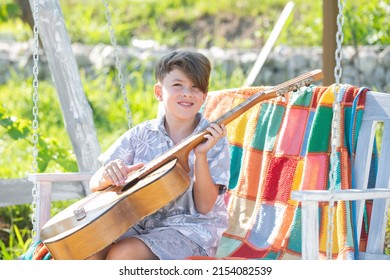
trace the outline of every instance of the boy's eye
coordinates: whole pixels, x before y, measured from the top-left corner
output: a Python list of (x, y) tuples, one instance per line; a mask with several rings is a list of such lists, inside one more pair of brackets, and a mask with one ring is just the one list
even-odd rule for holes
[(192, 87), (198, 91), (202, 91), (201, 90), (198, 86), (194, 85)]
[(178, 83), (173, 84), (174, 87), (181, 87), (182, 85)]

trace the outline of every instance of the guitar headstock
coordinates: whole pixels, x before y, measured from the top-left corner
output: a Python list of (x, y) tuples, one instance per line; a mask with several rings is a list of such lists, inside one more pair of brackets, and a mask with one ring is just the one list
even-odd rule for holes
[(317, 69), (313, 70), (307, 73), (308, 74), (312, 76), (313, 77), (313, 81), (315, 81), (322, 80), (324, 77), (324, 75), (321, 69)]
[(298, 89), (304, 86), (308, 86), (314, 82), (323, 79), (324, 75), (321, 69), (317, 69), (310, 71), (303, 74), (295, 78), (276, 86), (271, 90), (275, 91), (278, 96), (283, 96), (287, 93)]

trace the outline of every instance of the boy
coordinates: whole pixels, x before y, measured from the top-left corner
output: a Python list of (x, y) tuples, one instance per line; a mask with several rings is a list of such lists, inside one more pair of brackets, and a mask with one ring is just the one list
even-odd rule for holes
[(205, 136), (206, 140), (194, 148), (189, 157), (191, 183), (187, 191), (181, 196), (153, 214), (140, 221), (114, 243), (89, 259), (184, 259), (190, 256), (214, 256), (223, 231), (227, 228), (227, 212), (223, 197), (230, 175), (230, 153), (224, 125), (211, 124), (198, 112), (206, 99), (211, 69), (210, 62), (203, 54), (193, 51), (181, 50), (171, 52), (160, 59), (155, 68), (156, 83), (154, 87), (155, 98), (164, 105), (164, 116), (140, 124), (124, 133), (99, 159), (104, 165), (91, 177), (90, 186), (92, 191), (102, 190), (110, 185), (122, 185), (130, 172), (137, 169), (162, 154), (192, 133), (202, 131), (205, 126), (210, 133)]

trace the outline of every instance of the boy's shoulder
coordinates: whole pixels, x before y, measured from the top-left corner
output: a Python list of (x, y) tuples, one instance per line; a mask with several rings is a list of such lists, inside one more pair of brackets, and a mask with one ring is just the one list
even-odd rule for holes
[(159, 130), (159, 126), (161, 125), (161, 120), (158, 118), (154, 118), (156, 119), (152, 119), (144, 121), (140, 123), (133, 127), (133, 130), (151, 130), (156, 131), (154, 130)]
[(206, 118), (201, 113), (197, 113), (196, 119), (197, 117), (199, 120), (197, 127), (196, 127), (194, 132), (199, 132), (205, 129), (210, 125), (210, 121)]

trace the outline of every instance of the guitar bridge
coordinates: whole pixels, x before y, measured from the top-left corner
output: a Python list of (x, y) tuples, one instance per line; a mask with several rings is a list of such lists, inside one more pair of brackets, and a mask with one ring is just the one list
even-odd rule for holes
[(84, 208), (82, 207), (80, 207), (78, 208), (73, 211), (74, 215), (78, 221), (81, 220), (86, 217), (86, 213)]

